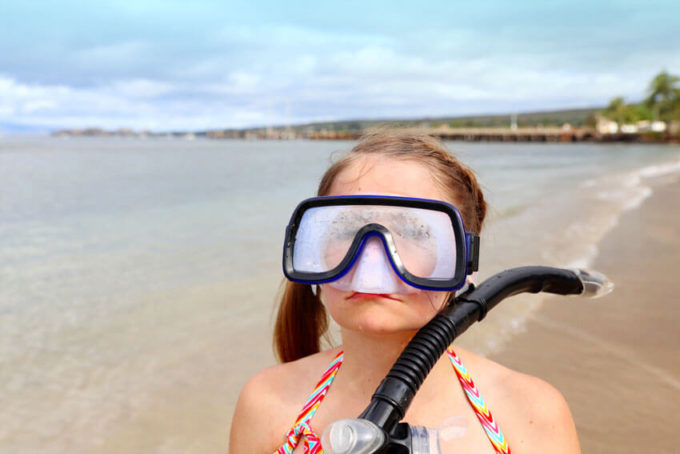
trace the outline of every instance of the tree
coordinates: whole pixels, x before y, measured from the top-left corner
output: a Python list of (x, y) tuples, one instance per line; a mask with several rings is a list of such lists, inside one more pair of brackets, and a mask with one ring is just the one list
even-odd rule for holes
[(632, 112), (633, 122), (643, 121), (645, 120), (649, 121), (653, 120), (653, 115), (649, 108), (643, 103), (632, 105), (630, 107)]
[(675, 119), (680, 119), (680, 89), (676, 89), (675, 91), (675, 95), (673, 104), (672, 109), (672, 118)]
[(666, 136), (670, 135), (671, 122), (679, 109), (678, 105), (680, 102), (680, 89), (677, 85), (680, 81), (680, 77), (670, 74), (664, 70), (655, 77), (650, 83), (648, 90), (648, 96), (644, 102), (654, 113), (660, 120), (665, 122), (666, 126)]
[(605, 117), (615, 122), (620, 126), (628, 122), (632, 121), (633, 117), (633, 113), (630, 105), (625, 105), (623, 97), (618, 97), (611, 100), (609, 104), (602, 113)]

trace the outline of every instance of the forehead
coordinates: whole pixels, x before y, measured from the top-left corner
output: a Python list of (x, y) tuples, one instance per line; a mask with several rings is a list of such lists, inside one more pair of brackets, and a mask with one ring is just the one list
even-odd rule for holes
[(346, 169), (339, 173), (333, 182), (329, 195), (378, 194), (387, 194), (439, 200), (446, 200), (446, 196), (437, 183), (430, 168), (414, 159), (399, 159), (376, 155), (374, 156), (363, 156), (352, 163)]

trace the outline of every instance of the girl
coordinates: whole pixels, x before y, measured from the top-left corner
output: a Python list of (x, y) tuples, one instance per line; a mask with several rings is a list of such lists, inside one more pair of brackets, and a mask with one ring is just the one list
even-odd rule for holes
[[(480, 234), (487, 207), (473, 172), (450, 155), (442, 143), (433, 138), (405, 131), (381, 131), (365, 135), (353, 149), (324, 173), (317, 195), (330, 196), (298, 209), (298, 226), (287, 247), (294, 248), (286, 274), (295, 279), (305, 275), (325, 277), (319, 286), (288, 281), (281, 299), (274, 335), (275, 348), (283, 363), (255, 374), (242, 389), (233, 418), (230, 440), (230, 453), (321, 453), (320, 436), (327, 425), (339, 419), (357, 417), (370, 401), (371, 395), (413, 335), (453, 298), (453, 288), (460, 288), (466, 277), (460, 237)], [(453, 345), (432, 369), (403, 419), (413, 425), (437, 427), (445, 421), (456, 420), (457, 434), (442, 447), (444, 452), (481, 453), (506, 452), (525, 453), (580, 453), (574, 424), (565, 400), (555, 388), (537, 378), (519, 373)], [(343, 345), (320, 352), (320, 339), (327, 329), (327, 313), (339, 324)], [(433, 288), (438, 280), (447, 279), (449, 292)], [(412, 206), (412, 199), (426, 199), (421, 208)], [(467, 397), (479, 392), (485, 403)], [(403, 268), (395, 268), (395, 258), (402, 262)], [(328, 270), (347, 267), (334, 275)], [(352, 258), (351, 242), (358, 246)], [(455, 206), (463, 223), (457, 221)]]

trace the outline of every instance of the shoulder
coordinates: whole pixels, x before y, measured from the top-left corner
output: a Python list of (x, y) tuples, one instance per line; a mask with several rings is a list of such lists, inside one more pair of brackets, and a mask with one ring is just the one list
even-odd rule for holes
[(272, 366), (257, 373), (246, 382), (240, 393), (232, 421), (229, 453), (271, 452), (278, 448), (285, 440), (285, 436), (294, 424), (299, 412), (325, 370), (338, 352), (338, 349), (332, 349), (291, 362)]
[(578, 439), (572, 416), (567, 403), (562, 394), (554, 386), (539, 378), (512, 370), (495, 362), (465, 351), (461, 356), (463, 361), (470, 361), (469, 370), (499, 425), (514, 448), (523, 452), (533, 452), (576, 453), (580, 452)]

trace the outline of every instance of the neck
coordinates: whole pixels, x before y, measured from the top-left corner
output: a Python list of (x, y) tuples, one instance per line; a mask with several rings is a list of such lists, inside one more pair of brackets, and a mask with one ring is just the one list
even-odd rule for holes
[(343, 380), (354, 389), (359, 390), (363, 393), (362, 399), (367, 402), (376, 388), (391, 368), (408, 343), (416, 333), (415, 331), (386, 334), (370, 334), (342, 329), (344, 357), (343, 364)]
[(416, 332), (403, 332), (387, 334), (370, 334), (346, 330), (342, 330), (343, 347), (345, 354), (344, 366), (358, 376), (370, 377), (377, 376), (377, 383), (384, 377)]
[(341, 372), (338, 376), (337, 381), (346, 385), (349, 389), (353, 390), (352, 397), (358, 406), (356, 410), (361, 411), (370, 400), (373, 393), (415, 333), (416, 332), (406, 332), (386, 334), (370, 334), (342, 329), (342, 348), (345, 352)]
[[(374, 391), (391, 368), (408, 343), (417, 331), (386, 334), (370, 334), (342, 329), (344, 357), (342, 368), (338, 380), (353, 390), (353, 397), (362, 409), (369, 402)], [(452, 371), (447, 358), (444, 356), (436, 363), (417, 394), (429, 398), (437, 398), (440, 392), (442, 383), (450, 383)]]

